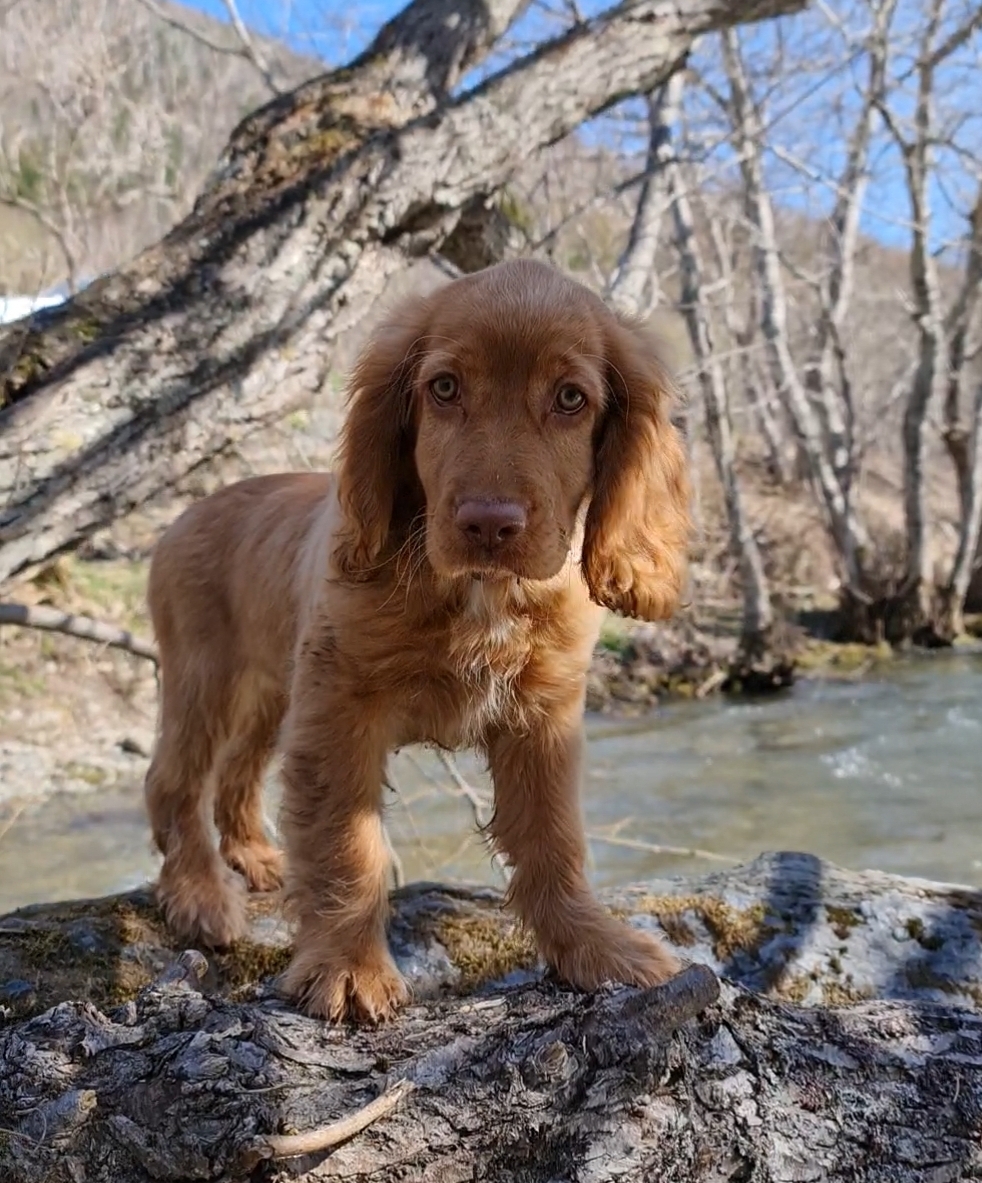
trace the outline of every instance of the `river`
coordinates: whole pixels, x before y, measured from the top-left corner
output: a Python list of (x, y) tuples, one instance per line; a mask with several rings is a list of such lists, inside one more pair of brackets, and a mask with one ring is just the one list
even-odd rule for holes
[[(641, 721), (590, 720), (583, 806), (591, 839), (591, 873), (598, 884), (624, 883), (675, 871), (702, 870), (770, 850), (805, 850), (847, 867), (877, 869), (982, 886), (982, 654), (964, 653), (899, 660), (860, 681), (801, 681), (784, 696), (758, 701), (724, 700), (669, 704)], [(115, 789), (53, 796), (0, 820), (0, 913), (33, 901), (98, 895), (142, 883), (155, 869), (138, 780)], [(389, 794), (387, 822), (406, 877), (496, 882), (496, 872), (474, 830), (472, 806), (465, 796), (452, 790), (447, 772), (432, 753), (401, 753), (391, 767), (399, 794)], [(477, 762), (462, 757), (458, 766), (469, 784), (487, 790)]]

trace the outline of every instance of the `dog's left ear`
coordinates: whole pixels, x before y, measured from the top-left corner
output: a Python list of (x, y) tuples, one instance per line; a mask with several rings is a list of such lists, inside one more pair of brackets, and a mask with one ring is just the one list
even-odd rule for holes
[(400, 488), (412, 479), (412, 386), (425, 340), (430, 306), (427, 300), (417, 298), (398, 307), (376, 331), (358, 359), (351, 378), (348, 412), (342, 431), (338, 468), (338, 496), (343, 516), (334, 551), (334, 563), (342, 576), (355, 577), (368, 574), (376, 565), (388, 541)]
[(685, 578), (691, 524), (686, 459), (680, 436), (669, 418), (677, 390), (660, 357), (659, 346), (653, 334), (642, 326), (611, 315), (605, 333), (608, 403), (596, 444), (594, 487), (586, 518), (582, 562), (584, 576), (593, 601), (625, 615), (650, 621), (669, 617), (678, 606)]

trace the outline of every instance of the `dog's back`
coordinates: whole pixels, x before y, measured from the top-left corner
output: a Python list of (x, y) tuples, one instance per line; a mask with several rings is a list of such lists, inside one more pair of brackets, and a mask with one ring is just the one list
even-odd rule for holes
[(168, 663), (183, 662), (197, 654), (234, 672), (248, 666), (273, 677), (291, 651), (296, 618), (296, 585), (305, 542), (313, 516), (322, 508), (334, 479), (326, 473), (267, 475), (233, 484), (192, 505), (167, 529), (155, 549), (149, 574), (148, 601), (166, 680)]

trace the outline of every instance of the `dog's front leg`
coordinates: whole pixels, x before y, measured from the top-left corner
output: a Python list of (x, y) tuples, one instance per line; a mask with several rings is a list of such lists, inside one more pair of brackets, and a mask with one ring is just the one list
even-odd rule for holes
[(679, 970), (679, 962), (659, 940), (612, 917), (594, 896), (585, 875), (586, 844), (578, 801), (583, 744), (580, 696), (543, 712), (528, 733), (496, 735), (487, 746), (495, 793), (495, 812), (491, 827), (494, 840), (514, 869), (508, 892), (509, 902), (535, 935), (541, 955), (565, 981), (584, 989), (594, 989), (606, 980), (648, 987), (665, 981)]
[(282, 828), (287, 852), (288, 901), (297, 925), (294, 953), (283, 984), (308, 1013), (335, 1021), (348, 1017), (374, 1022), (387, 1018), (408, 995), (386, 941), (388, 852), (381, 825), (382, 780), (388, 751), (386, 719), (380, 704), (361, 695), (336, 668), (330, 643), (306, 645), (298, 661), (284, 735)]

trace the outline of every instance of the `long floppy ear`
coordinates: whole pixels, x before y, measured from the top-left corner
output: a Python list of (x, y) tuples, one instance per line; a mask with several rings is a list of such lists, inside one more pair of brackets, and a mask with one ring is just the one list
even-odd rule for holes
[(338, 469), (338, 495), (343, 518), (333, 553), (339, 573), (347, 577), (365, 575), (376, 566), (389, 537), (399, 492), (412, 478), (412, 383), (423, 348), (429, 316), (429, 301), (417, 298), (398, 307), (375, 332), (358, 359), (350, 380), (347, 417), (341, 432)]
[(611, 316), (606, 332), (608, 405), (597, 439), (593, 492), (587, 513), (582, 558), (583, 571), (592, 600), (622, 614), (650, 621), (670, 616), (678, 606), (686, 573), (688, 544), (691, 528), (686, 458), (680, 437), (670, 418), (676, 388), (660, 358), (658, 345), (652, 334), (639, 325)]

